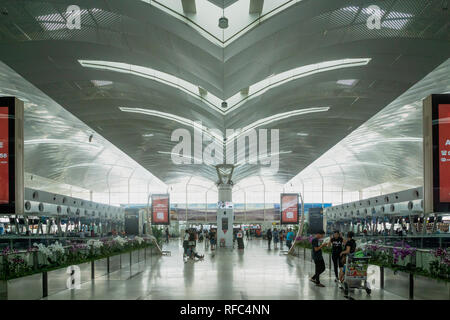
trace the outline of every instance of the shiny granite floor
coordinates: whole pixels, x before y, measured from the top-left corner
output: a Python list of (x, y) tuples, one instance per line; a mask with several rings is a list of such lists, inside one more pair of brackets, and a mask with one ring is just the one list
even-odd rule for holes
[[(218, 299), (230, 299), (234, 300), (261, 299), (292, 300), (296, 299), (309, 300), (345, 300), (343, 292), (334, 282), (334, 278), (328, 269), (321, 275), (321, 281), (326, 287), (318, 287), (309, 281), (314, 267), (312, 263), (301, 258), (287, 256), (274, 249), (268, 251), (266, 242), (259, 240), (246, 241), (246, 248), (242, 251), (235, 249), (220, 249), (215, 252), (205, 247), (203, 243), (197, 244), (197, 250), (206, 257), (203, 261), (183, 263), (181, 242), (173, 239), (163, 250), (171, 250), (172, 256), (155, 257), (151, 260), (134, 265), (130, 268), (122, 269), (93, 281), (82, 284), (80, 289), (66, 290), (45, 298), (51, 300), (75, 300), (98, 299), (103, 300), (126, 299), (140, 300), (155, 299), (205, 300)], [(402, 299), (397, 296), (373, 287), (372, 295), (368, 296), (364, 290), (356, 290), (350, 294), (355, 299), (373, 300)]]

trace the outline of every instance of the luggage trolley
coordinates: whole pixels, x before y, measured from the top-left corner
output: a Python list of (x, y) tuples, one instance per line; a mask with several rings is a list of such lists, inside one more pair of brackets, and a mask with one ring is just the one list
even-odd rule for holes
[(367, 271), (370, 257), (356, 257), (349, 255), (346, 258), (346, 269), (344, 275), (343, 287), (345, 295), (348, 297), (349, 289), (364, 289), (369, 296), (371, 293), (371, 289), (368, 281), (367, 280)]

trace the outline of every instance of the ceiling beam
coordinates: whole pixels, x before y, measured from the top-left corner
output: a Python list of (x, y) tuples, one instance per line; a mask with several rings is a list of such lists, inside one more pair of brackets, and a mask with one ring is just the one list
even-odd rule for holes
[(183, 11), (186, 13), (196, 13), (196, 5), (195, 0), (181, 0), (183, 8)]
[(262, 12), (263, 7), (264, 3), (264, 0), (250, 0), (250, 4), (249, 11), (250, 14), (261, 14)]

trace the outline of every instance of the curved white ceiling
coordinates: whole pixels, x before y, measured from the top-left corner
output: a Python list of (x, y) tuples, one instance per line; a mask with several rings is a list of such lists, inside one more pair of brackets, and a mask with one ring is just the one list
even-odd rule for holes
[(323, 178), (328, 190), (364, 191), (384, 194), (422, 186), (423, 180), (422, 100), (430, 94), (450, 93), (450, 58), (445, 62), (403, 94), (337, 144), (287, 183), (286, 186), (300, 186), (304, 183), (318, 182)]
[[(181, 126), (179, 122), (134, 112), (123, 112), (121, 108), (139, 109), (173, 115), (182, 119), (201, 122), (205, 128), (230, 129), (246, 128), (280, 114), (316, 107), (330, 107), (328, 111), (297, 115), (266, 123), (257, 128), (280, 129), (280, 169), (276, 176), (262, 177), (264, 181), (285, 183), (446, 60), (450, 51), (448, 13), (441, 11), (441, 1), (386, 0), (377, 2), (383, 11), (383, 29), (370, 31), (366, 26), (368, 1), (360, 1), (357, 6), (350, 0), (322, 1), (301, 1), (265, 21), (222, 48), (210, 42), (189, 26), (143, 1), (113, 1), (93, 0), (83, 3), (82, 27), (79, 31), (60, 28), (65, 21), (64, 10), (73, 0), (50, 0), (35, 2), (18, 0), (4, 3), (8, 12), (0, 22), (0, 59), (48, 96), (168, 185), (195, 175), (214, 181), (217, 174), (212, 167), (199, 165), (177, 166), (169, 161), (174, 143), (170, 140), (171, 132)], [(138, 67), (159, 80), (169, 77), (174, 86), (164, 81), (149, 81), (148, 74), (144, 77), (109, 69), (87, 68), (80, 65), (79, 60), (113, 62)], [(44, 177), (58, 177), (62, 167), (76, 166), (88, 162), (71, 158), (53, 148), (51, 161), (56, 164), (46, 171), (34, 160), (32, 167)], [(227, 101), (229, 113), (222, 114), (198, 98), (198, 86), (216, 98), (215, 103)], [(235, 168), (236, 183), (259, 175), (261, 167), (245, 164)], [(364, 59), (360, 65), (318, 72), (317, 63)], [(66, 135), (47, 137), (45, 131), (31, 139), (65, 139)], [(37, 145), (30, 145), (33, 160), (40, 157)], [(46, 119), (40, 114), (35, 123), (42, 123)], [(363, 157), (358, 156), (361, 163), (371, 163)], [(389, 143), (416, 143), (393, 140)], [(191, 91), (181, 90), (180, 83)], [(364, 171), (364, 178), (371, 175)], [(229, 16), (231, 27), (234, 20)]]

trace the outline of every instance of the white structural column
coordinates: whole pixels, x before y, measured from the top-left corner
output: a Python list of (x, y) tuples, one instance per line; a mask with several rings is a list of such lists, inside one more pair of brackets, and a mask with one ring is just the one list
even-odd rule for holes
[[(234, 208), (217, 208), (217, 244), (219, 247), (223, 239), (225, 242), (225, 247), (230, 248), (233, 246), (233, 234), (234, 212)], [(219, 202), (232, 202), (232, 185), (228, 184), (218, 184), (218, 198)]]
[(264, 4), (264, 0), (250, 0), (249, 13), (252, 14), (261, 14), (263, 9)]
[(183, 10), (185, 13), (191, 13), (195, 14), (196, 12), (196, 5), (195, 0), (181, 0), (182, 4)]

